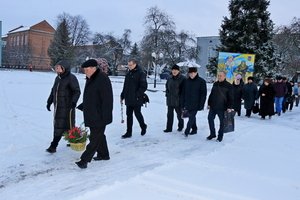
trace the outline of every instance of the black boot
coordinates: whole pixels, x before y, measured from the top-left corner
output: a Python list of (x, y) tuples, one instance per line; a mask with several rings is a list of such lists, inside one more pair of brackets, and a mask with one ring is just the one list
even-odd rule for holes
[(213, 140), (211, 139), (216, 138), (216, 135), (210, 135), (205, 139), (209, 140)]
[(49, 153), (55, 153), (56, 152), (56, 148), (51, 146), (45, 150)]
[(93, 157), (93, 160), (97, 161), (104, 160), (110, 160), (110, 157), (108, 156), (102, 157), (97, 155), (96, 157)]
[(132, 134), (127, 132), (125, 134), (121, 136), (122, 139), (131, 138), (132, 136)]
[(145, 124), (141, 130), (141, 134), (143, 137), (146, 133), (147, 125)]
[(79, 161), (74, 163), (77, 164), (78, 167), (82, 169), (88, 168), (87, 167), (87, 162), (82, 160)]

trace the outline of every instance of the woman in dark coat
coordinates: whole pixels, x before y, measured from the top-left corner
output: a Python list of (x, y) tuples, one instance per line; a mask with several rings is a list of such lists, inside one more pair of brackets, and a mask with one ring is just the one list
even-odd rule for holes
[(243, 87), (243, 91), (244, 107), (246, 110), (246, 117), (250, 117), (251, 115), (252, 109), (254, 105), (255, 101), (258, 97), (258, 90), (256, 85), (253, 81), (254, 78), (252, 77), (248, 77), (247, 81), (249, 81)]
[(273, 114), (274, 116), (274, 103), (275, 91), (272, 84), (270, 79), (266, 79), (265, 78), (264, 83), (259, 89), (260, 105), (260, 109), (259, 114), (260, 114), (262, 119), (265, 119), (265, 116), (269, 116), (270, 119)]
[(50, 109), (52, 102), (54, 105), (54, 130), (53, 139), (50, 146), (46, 151), (50, 153), (55, 153), (59, 142), (64, 132), (72, 128), (75, 124), (75, 108), (81, 92), (77, 78), (70, 71), (70, 63), (66, 60), (62, 60), (55, 65), (55, 69), (57, 73), (57, 77), (56, 78), (47, 101), (47, 110), (50, 111), (52, 110)]
[(233, 96), (234, 94), (233, 98), (234, 102), (233, 103), (233, 109), (236, 111), (238, 116), (242, 115), (241, 114), (241, 103), (242, 99), (243, 83), (242, 77), (239, 73), (235, 78), (235, 81), (232, 83), (233, 87)]

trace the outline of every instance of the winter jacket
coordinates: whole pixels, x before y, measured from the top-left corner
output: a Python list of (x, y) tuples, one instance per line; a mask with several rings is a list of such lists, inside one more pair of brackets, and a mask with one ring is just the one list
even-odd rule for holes
[(108, 76), (102, 72), (98, 68), (91, 77), (86, 79), (86, 83), (85, 85), (82, 104), (77, 107), (83, 111), (83, 113), (85, 126), (95, 128), (102, 127), (112, 122), (113, 100), (113, 94), (111, 82)]
[(121, 93), (121, 100), (125, 99), (125, 105), (130, 106), (142, 106), (143, 104), (143, 96), (146, 90), (148, 85), (147, 86), (146, 74), (138, 67), (140, 66), (137, 66), (133, 69), (128, 71), (128, 73), (126, 74), (122, 92)]
[(243, 89), (243, 85), (241, 83), (238, 85), (236, 85), (233, 81), (232, 87), (233, 85), (233, 109), (237, 111), (240, 110), (241, 110), (242, 93)]
[(211, 109), (216, 111), (221, 110), (233, 109), (233, 92), (232, 85), (228, 82), (225, 80), (221, 82), (217, 81), (214, 83), (209, 96), (208, 101), (208, 105), (210, 108)]
[(248, 83), (243, 86), (243, 91), (244, 107), (246, 109), (252, 109), (252, 108), (254, 105), (256, 99), (258, 99), (258, 90), (256, 84), (252, 83)]
[(277, 82), (274, 84), (275, 96), (276, 97), (284, 97), (286, 95), (287, 91), (286, 83), (282, 82)]
[(168, 79), (166, 83), (166, 96), (167, 106), (174, 107), (181, 107), (182, 102), (181, 101), (182, 98), (181, 97), (185, 80), (185, 78), (183, 75), (179, 74), (177, 76), (173, 76)]
[(299, 90), (298, 85), (296, 82), (293, 88), (293, 94), (295, 95), (299, 95)]
[[(273, 85), (270, 84), (267, 86), (263, 84), (259, 89), (260, 105), (260, 109), (259, 113), (261, 116), (265, 116), (270, 115), (268, 116), (274, 115), (274, 103), (275, 91)], [(261, 95), (264, 94), (264, 96)]]
[[(66, 71), (62, 74), (56, 77), (50, 94), (47, 101), (47, 104), (51, 105), (53, 102), (54, 106), (54, 132), (61, 134), (65, 130), (67, 130), (74, 126), (75, 122), (75, 111), (70, 112), (71, 108), (76, 105), (80, 95), (80, 89), (78, 81), (76, 77), (67, 69), (65, 69)], [(71, 125), (70, 122), (70, 114), (71, 116)]]
[(198, 73), (197, 75), (194, 79), (188, 78), (185, 82), (182, 98), (183, 105), (183, 108), (190, 111), (191, 110), (195, 111), (198, 110), (203, 110), (206, 99), (207, 94), (207, 90), (206, 83), (204, 79), (198, 76)]

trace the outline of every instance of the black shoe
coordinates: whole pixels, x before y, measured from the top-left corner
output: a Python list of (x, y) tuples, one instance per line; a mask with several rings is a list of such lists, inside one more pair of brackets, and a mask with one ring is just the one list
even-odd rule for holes
[(166, 129), (162, 131), (166, 132), (164, 133), (172, 132), (172, 130)]
[(190, 135), (194, 135), (197, 134), (197, 130), (192, 130), (190, 133)]
[(123, 139), (130, 138), (132, 137), (132, 134), (126, 133), (120, 137)]
[(209, 140), (213, 140), (211, 139), (216, 138), (216, 136), (214, 135), (210, 135), (205, 139)]
[(74, 163), (77, 164), (78, 167), (82, 169), (88, 168), (87, 167), (87, 162), (86, 162), (82, 160), (79, 161)]
[(276, 114), (279, 116), (282, 114), (279, 112)]
[(144, 136), (146, 133), (147, 125), (145, 124), (141, 131), (141, 135)]
[(66, 146), (69, 147), (70, 147), (70, 143), (67, 143)]
[(104, 160), (110, 160), (110, 157), (108, 156), (104, 157), (98, 156), (94, 157), (93, 156), (93, 160), (97, 161)]
[(223, 138), (223, 137), (218, 136), (217, 141), (218, 142), (222, 142)]
[(263, 116), (260, 118), (263, 120), (265, 120), (265, 117)]
[(45, 150), (49, 153), (55, 153), (56, 152), (56, 148), (55, 147), (51, 147), (51, 146), (47, 149)]
[(183, 129), (184, 128), (178, 128), (177, 131), (181, 132)]
[(188, 137), (189, 134), (190, 133), (185, 131), (184, 136), (187, 137)]

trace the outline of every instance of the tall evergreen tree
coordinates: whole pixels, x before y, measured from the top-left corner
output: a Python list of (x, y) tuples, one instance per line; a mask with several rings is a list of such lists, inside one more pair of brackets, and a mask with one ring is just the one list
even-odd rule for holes
[(248, 53), (256, 55), (255, 60), (255, 75), (258, 77), (262, 77), (274, 73), (280, 61), (279, 57), (276, 53), (274, 44), (271, 42), (274, 34), (273, 31), (274, 24), (270, 18), (270, 13), (266, 10), (271, 2), (268, 0), (230, 0), (229, 5), (229, 10), (230, 14), (229, 18), (224, 16), (220, 31), (220, 37), (221, 45), (216, 49), (220, 52)]
[(70, 37), (69, 38), (69, 33), (67, 24), (65, 18), (59, 25), (56, 30), (54, 36), (53, 40), (50, 45), (48, 49), (48, 54), (51, 59), (51, 64), (54, 65), (59, 61), (63, 59), (67, 59), (71, 61), (73, 60), (73, 49)]

